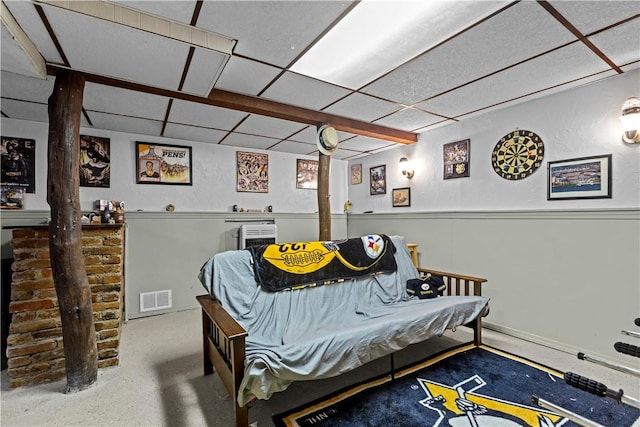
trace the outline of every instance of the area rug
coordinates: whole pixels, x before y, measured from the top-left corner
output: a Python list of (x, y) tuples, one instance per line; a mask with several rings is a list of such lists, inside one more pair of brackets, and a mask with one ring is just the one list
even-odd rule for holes
[[(640, 410), (611, 399), (594, 395), (566, 384), (562, 373), (523, 358), (485, 346), (465, 345), (438, 355), (398, 373), (394, 381), (386, 376), (357, 385), (290, 411), (272, 417), (276, 426), (341, 426), (346, 427), (379, 426), (399, 427), (406, 426), (469, 426), (484, 427), (521, 426), (544, 427), (577, 425), (564, 417), (532, 404), (532, 396), (536, 396), (604, 426), (617, 427), (630, 427), (640, 418)], [(579, 364), (573, 372), (580, 374)], [(612, 384), (606, 384), (609, 388), (618, 389)]]

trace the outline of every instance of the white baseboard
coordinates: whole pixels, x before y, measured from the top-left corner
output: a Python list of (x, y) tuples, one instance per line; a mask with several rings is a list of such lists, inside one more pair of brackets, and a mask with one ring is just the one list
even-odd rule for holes
[[(567, 353), (575, 355), (582, 352), (592, 357), (618, 365), (631, 366), (628, 359), (612, 357), (611, 355), (600, 354), (596, 352), (588, 351), (585, 353), (584, 349), (576, 347), (557, 341), (553, 340), (537, 335), (484, 321), (483, 320), (482, 326), (487, 329), (517, 338), (550, 348)], [(612, 342), (612, 349), (614, 343)]]

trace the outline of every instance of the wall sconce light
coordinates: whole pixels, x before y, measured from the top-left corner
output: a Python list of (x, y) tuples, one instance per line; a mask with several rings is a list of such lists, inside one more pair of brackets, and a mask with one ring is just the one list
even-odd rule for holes
[(622, 138), (625, 143), (640, 143), (640, 100), (634, 96), (625, 101), (622, 107), (622, 114), (620, 118), (623, 129), (623, 134)]
[(414, 171), (409, 160), (405, 157), (401, 157), (399, 161), (399, 164), (403, 175), (410, 179), (414, 176)]

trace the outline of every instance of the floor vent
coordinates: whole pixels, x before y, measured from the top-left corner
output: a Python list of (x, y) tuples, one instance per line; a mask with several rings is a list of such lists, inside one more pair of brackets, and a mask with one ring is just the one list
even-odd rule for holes
[(140, 293), (140, 312), (143, 312), (162, 309), (171, 308), (172, 304), (172, 290), (163, 290), (154, 292)]

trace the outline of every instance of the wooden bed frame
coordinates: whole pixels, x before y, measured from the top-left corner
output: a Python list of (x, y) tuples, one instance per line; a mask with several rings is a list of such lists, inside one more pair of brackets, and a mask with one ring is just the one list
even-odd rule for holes
[[(237, 427), (248, 427), (248, 406), (239, 406), (237, 401), (239, 386), (244, 376), (245, 338), (248, 334), (223, 308), (218, 302), (209, 295), (201, 295), (196, 297), (202, 309), (204, 375), (209, 375), (217, 372), (231, 397), (235, 406), (235, 419)], [(481, 295), (481, 284), (487, 281), (486, 279), (421, 268), (417, 270), (422, 274), (429, 273), (442, 276), (447, 286), (444, 295), (457, 296)], [(471, 327), (474, 332), (473, 342), (475, 346), (481, 345), (481, 315), (465, 326)]]

